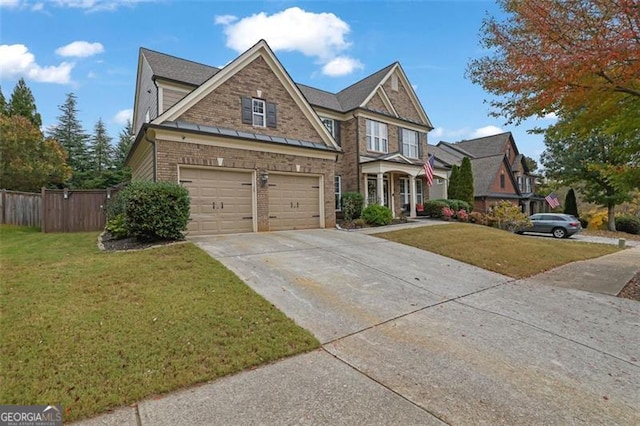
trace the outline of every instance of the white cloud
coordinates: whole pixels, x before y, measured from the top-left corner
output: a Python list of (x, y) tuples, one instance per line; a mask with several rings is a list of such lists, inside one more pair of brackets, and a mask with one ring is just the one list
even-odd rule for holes
[(559, 118), (558, 117), (555, 112), (551, 112), (546, 114), (540, 119), (546, 120), (555, 121)]
[(356, 69), (362, 69), (363, 67), (362, 63), (355, 59), (349, 57), (343, 56), (339, 56), (326, 63), (322, 68), (322, 73), (329, 76), (341, 76), (346, 75), (352, 73)]
[(504, 133), (504, 130), (503, 130), (499, 127), (491, 125), (487, 125), (489, 126), (482, 127), (477, 129), (472, 132), (471, 137), (472, 139), (477, 138), (478, 138)]
[(84, 9), (87, 13), (103, 11), (116, 11), (120, 6), (132, 7), (139, 3), (154, 1), (155, 0), (55, 0), (55, 5), (61, 7), (66, 7), (80, 9)]
[(35, 57), (28, 49), (25, 45), (19, 44), (13, 45), (0, 45), (0, 78), (11, 78), (21, 76), (39, 82), (66, 84), (70, 82), (70, 73), (74, 66), (73, 63), (63, 62), (56, 66), (40, 66), (35, 61)]
[(126, 110), (122, 110), (115, 114), (112, 120), (114, 122), (121, 125), (125, 125), (127, 122), (127, 120), (132, 120), (133, 118), (133, 109), (124, 109)]
[(19, 0), (0, 0), (0, 7), (13, 8), (18, 7), (20, 3)]
[(347, 74), (363, 67), (359, 60), (339, 55), (352, 45), (346, 38), (351, 29), (348, 24), (332, 13), (318, 13), (308, 12), (298, 7), (292, 7), (285, 10), (269, 15), (263, 12), (239, 19), (234, 16), (226, 15), (216, 16), (214, 22), (224, 27), (223, 31), (227, 38), (226, 46), (240, 53), (248, 49), (261, 39), (265, 39), (274, 51), (280, 51), (299, 52), (306, 56), (316, 58), (319, 63), (323, 65), (323, 71), (326, 75), (337, 76)]
[(40, 11), (44, 10), (44, 3), (35, 3), (31, 8), (32, 11)]
[(75, 41), (59, 48), (55, 52), (59, 55), (65, 57), (87, 57), (104, 52), (104, 48), (102, 44), (98, 42), (91, 43), (86, 41)]
[(500, 127), (490, 125), (474, 129), (469, 127), (465, 127), (457, 129), (449, 129), (442, 127), (437, 127), (429, 133), (430, 138), (452, 142), (463, 140), (473, 139), (497, 134), (505, 132)]
[(236, 16), (230, 15), (222, 15), (218, 16), (215, 16), (214, 21), (215, 25), (223, 25), (225, 26), (230, 24), (238, 19)]

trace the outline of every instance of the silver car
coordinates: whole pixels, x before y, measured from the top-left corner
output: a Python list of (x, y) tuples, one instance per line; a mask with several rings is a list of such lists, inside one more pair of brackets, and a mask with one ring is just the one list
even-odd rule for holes
[(571, 215), (555, 213), (538, 213), (529, 217), (533, 226), (516, 231), (520, 234), (525, 232), (546, 233), (550, 233), (556, 238), (567, 238), (581, 231), (581, 225), (579, 220), (575, 217)]

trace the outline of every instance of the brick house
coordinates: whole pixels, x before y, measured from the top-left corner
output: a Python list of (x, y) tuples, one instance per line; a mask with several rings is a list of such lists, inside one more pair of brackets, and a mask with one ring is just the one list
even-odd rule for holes
[[(528, 214), (544, 211), (545, 207), (544, 197), (535, 194), (535, 176), (530, 172), (522, 154), (520, 154), (511, 133), (506, 132), (500, 134), (454, 143), (450, 143), (442, 141), (434, 146), (429, 146), (429, 151), (437, 158), (435, 168), (442, 173), (449, 173), (453, 165), (460, 165), (464, 157), (468, 157), (471, 162), (474, 181), (474, 210), (484, 212), (488, 211), (492, 204), (502, 200), (508, 201), (521, 207), (522, 211)], [(443, 186), (445, 187), (443, 194), (432, 191), (431, 199), (440, 198), (446, 198), (446, 189), (448, 177)]]
[(427, 197), (422, 167), (427, 157), (427, 132), (433, 128), (399, 63), (394, 63), (337, 93), (331, 93), (294, 82), (267, 44), (262, 40), (221, 69), (142, 48), (139, 55), (134, 111), (135, 140), (127, 159), (134, 180), (178, 181), (188, 188), (191, 198), (191, 219), (188, 229), (191, 235), (334, 227), (340, 207), (340, 195), (348, 191), (360, 191), (368, 202), (388, 205), (395, 215), (416, 216), (416, 206)]

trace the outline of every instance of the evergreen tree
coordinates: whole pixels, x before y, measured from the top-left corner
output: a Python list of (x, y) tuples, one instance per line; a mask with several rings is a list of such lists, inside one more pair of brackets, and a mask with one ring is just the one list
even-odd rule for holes
[(88, 154), (87, 143), (88, 137), (77, 117), (78, 111), (76, 105), (76, 97), (73, 93), (69, 93), (64, 104), (59, 106), (61, 114), (58, 118), (58, 122), (49, 132), (49, 136), (59, 142), (68, 154), (68, 162), (74, 171), (72, 186), (82, 186), (82, 181), (87, 177), (86, 172), (90, 170), (91, 166)]
[(89, 152), (91, 159), (92, 169), (99, 174), (110, 168), (112, 161), (111, 162), (112, 154), (112, 148), (110, 144), (112, 139), (108, 135), (102, 119), (100, 117), (94, 128), (94, 134), (91, 139), (91, 144), (89, 148)]
[(448, 199), (458, 199), (459, 193), (459, 189), (460, 169), (458, 165), (453, 165), (449, 179), (448, 192)]
[(123, 168), (128, 154), (131, 147), (134, 135), (133, 128), (131, 120), (127, 120), (126, 124), (119, 134), (118, 142), (113, 152), (113, 163), (116, 168)]
[(567, 194), (565, 200), (564, 209), (564, 213), (567, 214), (572, 215), (576, 217), (580, 217), (578, 215), (577, 203), (574, 190), (570, 189)]
[(34, 97), (30, 89), (26, 84), (23, 78), (20, 78), (14, 89), (7, 107), (9, 115), (14, 116), (18, 115), (26, 118), (39, 129), (41, 127), (42, 123), (41, 117), (37, 110)]
[(474, 205), (474, 185), (472, 169), (471, 163), (469, 157), (464, 157), (462, 161), (461, 166), (459, 172), (459, 185), (457, 189), (458, 193), (458, 199), (465, 201), (472, 206)]
[(7, 109), (6, 100), (2, 92), (1, 87), (0, 88), (0, 115), (8, 115)]

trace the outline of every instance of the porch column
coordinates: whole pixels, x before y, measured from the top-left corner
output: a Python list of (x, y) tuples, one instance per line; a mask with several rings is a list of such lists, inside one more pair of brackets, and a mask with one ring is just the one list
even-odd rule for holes
[(383, 177), (383, 173), (379, 172), (378, 174), (377, 172), (377, 200), (379, 205), (384, 205), (384, 198)]
[(410, 218), (415, 218), (416, 216), (416, 194), (417, 190), (416, 185), (416, 177), (412, 175), (409, 175), (410, 185)]
[(364, 173), (363, 174), (364, 184), (363, 189), (364, 187), (364, 207), (367, 207), (368, 205), (368, 196), (369, 192), (368, 187), (368, 174)]

